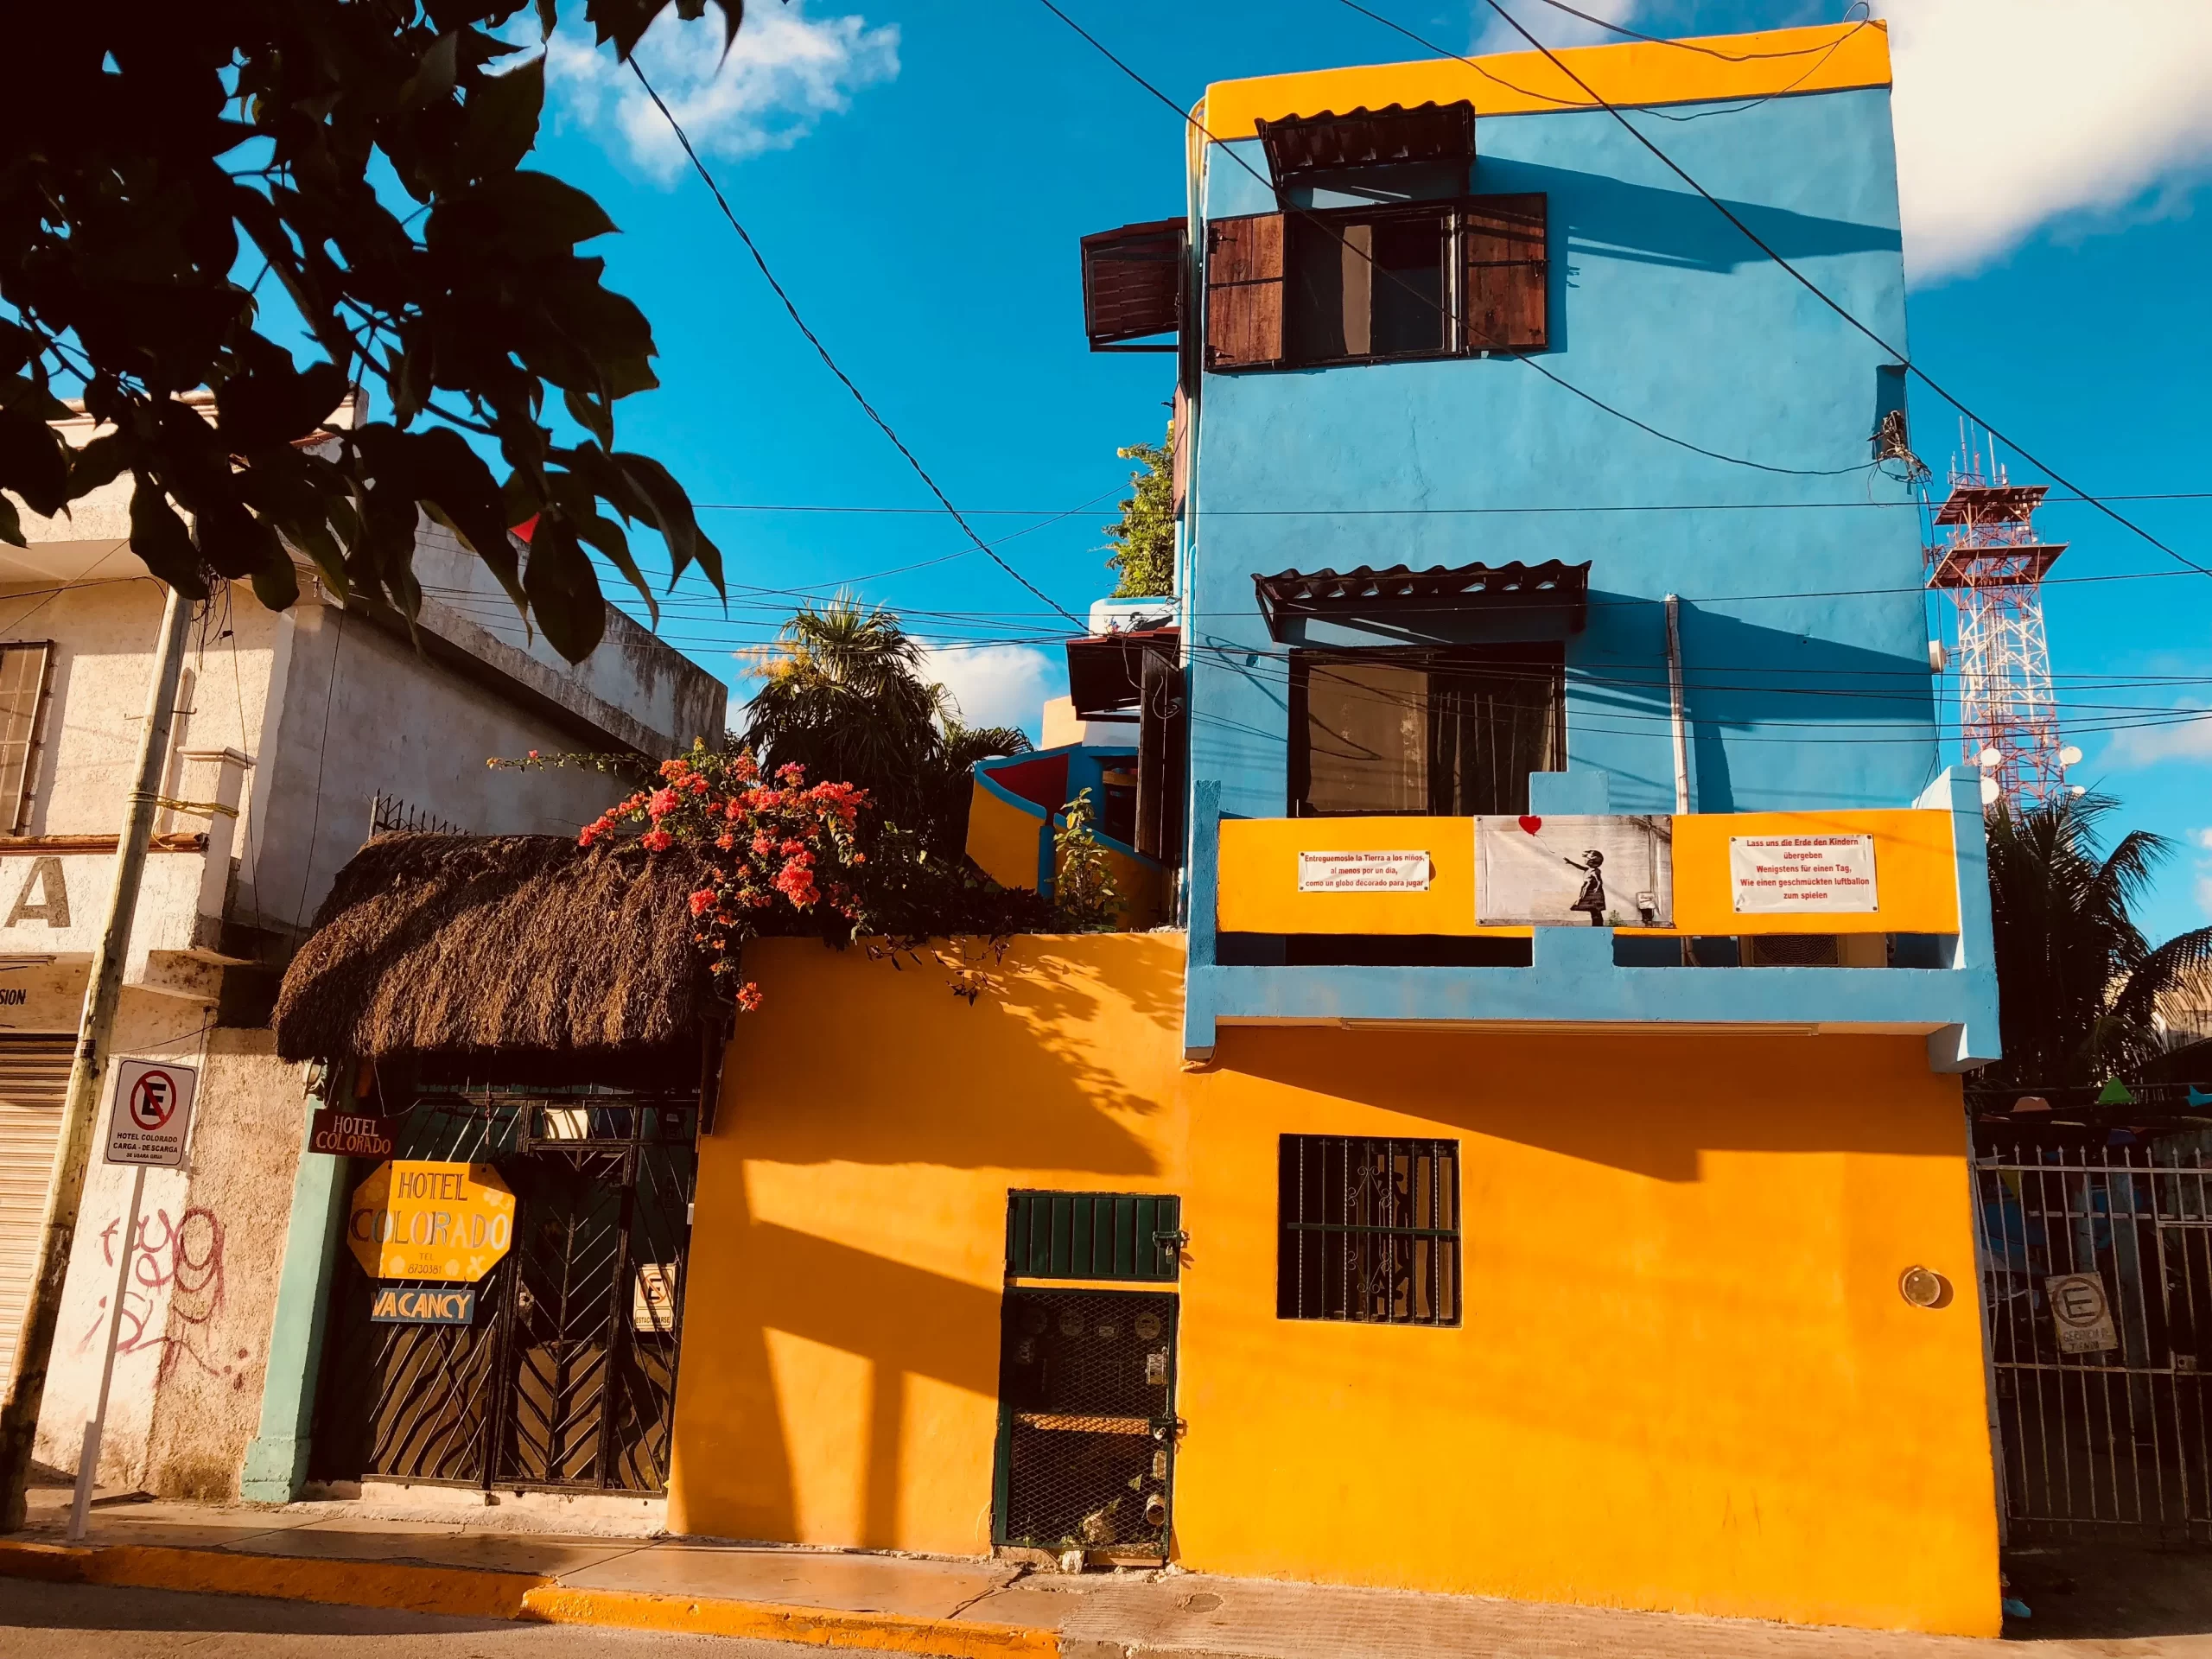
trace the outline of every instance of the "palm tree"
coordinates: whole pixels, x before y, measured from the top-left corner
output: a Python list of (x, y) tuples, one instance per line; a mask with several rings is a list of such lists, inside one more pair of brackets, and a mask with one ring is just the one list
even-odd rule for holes
[(780, 629), (777, 644), (753, 671), (760, 682), (738, 741), (774, 765), (798, 762), (811, 779), (838, 779), (869, 789), (885, 820), (917, 834), (933, 854), (955, 858), (963, 850), (971, 766), (977, 759), (1026, 751), (1028, 741), (1013, 728), (964, 727), (946, 688), (926, 678), (927, 656), (893, 612), (842, 596), (819, 607), (802, 607)]
[(2018, 810), (1999, 806), (1987, 817), (1988, 854), (2004, 1058), (1984, 1073), (1986, 1083), (2005, 1087), (2093, 1088), (2114, 1077), (2134, 1076), (2160, 1050), (2154, 1015), (2160, 1000), (2212, 969), (2212, 927), (2196, 929), (2152, 948), (2135, 925), (2130, 912), (2146, 890), (2156, 866), (2173, 850), (2170, 840), (2145, 830), (2129, 831), (2106, 854), (2098, 853), (2096, 826), (2118, 804), (2107, 796), (2086, 795)]

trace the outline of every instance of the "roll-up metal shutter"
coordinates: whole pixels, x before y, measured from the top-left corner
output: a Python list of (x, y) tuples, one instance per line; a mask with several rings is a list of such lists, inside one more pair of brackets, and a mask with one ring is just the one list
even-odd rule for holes
[(0, 1389), (11, 1376), (19, 1327), (28, 1299), (76, 1038), (73, 1033), (0, 1033)]

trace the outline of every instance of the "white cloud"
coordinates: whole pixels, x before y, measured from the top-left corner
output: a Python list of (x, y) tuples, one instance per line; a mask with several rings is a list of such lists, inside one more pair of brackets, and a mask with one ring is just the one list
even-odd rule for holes
[[(1533, 35), (1547, 48), (1622, 41), (1623, 36), (1542, 4), (1537, 0), (1502, 0)], [(1534, 50), (1527, 39), (1504, 21), (1485, 0), (1477, 0), (1472, 10), (1480, 27), (1473, 50), (1475, 54)], [(1578, 10), (1616, 24), (1631, 24), (1641, 0), (1575, 0)]]
[(2195, 899), (2203, 914), (2212, 918), (2212, 827), (2189, 830), (2184, 833), (2184, 839), (2201, 854), (2208, 855), (2197, 857), (2195, 865), (2196, 873), (2192, 889)]
[(2118, 732), (2101, 758), (2101, 764), (2120, 770), (2142, 769), (2171, 761), (2212, 764), (2212, 710), (2185, 704), (2174, 709), (2174, 717), (2156, 724), (2131, 726)]
[[(804, 0), (748, 9), (743, 27), (725, 57), (720, 13), (689, 22), (665, 10), (638, 44), (637, 60), (701, 153), (741, 158), (792, 146), (814, 129), (821, 116), (845, 111), (855, 90), (896, 78), (900, 32), (894, 23), (869, 28), (861, 16), (809, 18)], [(621, 143), (631, 162), (666, 181), (685, 163), (674, 134), (628, 69), (587, 37), (562, 33), (548, 42), (549, 79), (565, 109), (588, 128)]]
[(2179, 208), (2189, 184), (2212, 169), (2212, 3), (2194, 0), (1886, 0), (1876, 8), (1889, 19), (1895, 75), (1893, 99), (1906, 264), (1915, 283), (1968, 274), (2008, 252), (2039, 228), (2067, 215), (2102, 215), (2115, 224)]
[(958, 719), (969, 726), (1014, 726), (1036, 737), (1040, 728), (1042, 703), (1059, 690), (1052, 659), (1043, 651), (1027, 646), (950, 646), (930, 648), (925, 673), (947, 688), (957, 706)]

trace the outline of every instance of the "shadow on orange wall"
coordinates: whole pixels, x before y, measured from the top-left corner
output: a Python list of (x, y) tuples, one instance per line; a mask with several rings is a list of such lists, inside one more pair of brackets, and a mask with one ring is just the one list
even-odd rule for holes
[[(1698, 1181), (1706, 1152), (1851, 1153), (1960, 1158), (1963, 1146), (1958, 1117), (1927, 1110), (1930, 1100), (1958, 1101), (1961, 1080), (1928, 1072), (1916, 1040), (1855, 1040), (1738, 1033), (1520, 1035), (1304, 1028), (1224, 1027), (1207, 1075), (1223, 1082), (1240, 1075), (1264, 1084), (1417, 1118), (1670, 1182)], [(1777, 1100), (1771, 1112), (1749, 1109), (1742, 1089), (1714, 1089), (1716, 1077), (1739, 1084), (1772, 1078)]]
[[(721, 1235), (742, 1264), (741, 1283), (722, 1297), (711, 1325), (686, 1327), (685, 1392), (711, 1410), (690, 1409), (679, 1421), (685, 1461), (720, 1465), (716, 1486), (737, 1485), (745, 1496), (735, 1516), (710, 1505), (716, 1531), (735, 1525), (740, 1535), (785, 1541), (802, 1535), (786, 1406), (780, 1400), (766, 1342), (769, 1331), (786, 1332), (867, 1360), (868, 1382), (859, 1535), (849, 1541), (871, 1548), (899, 1544), (898, 1503), (909, 1378), (933, 1378), (987, 1399), (996, 1395), (999, 1295), (992, 1291), (780, 1225), (734, 1217)], [(733, 1484), (730, 1459), (741, 1460), (742, 1475)], [(759, 1432), (780, 1421), (785, 1432)]]
[[(714, 1132), (702, 1139), (679, 1385), (671, 1525), (721, 1535), (930, 1549), (982, 1550), (994, 1431), (1006, 1191), (1015, 1184), (1157, 1190), (1179, 1173), (1181, 941), (1141, 934), (930, 945), (878, 962), (798, 939), (755, 944), (745, 963), (766, 993), (762, 1009), (738, 1023)], [(962, 1492), (958, 1513), (901, 1514), (900, 1493)], [(971, 1005), (953, 996), (953, 969), (987, 975), (990, 985)]]
[[(779, 1163), (925, 1164), (956, 1168), (1054, 1166), (1116, 1177), (1157, 1175), (1159, 1155), (1132, 1124), (1160, 1111), (1162, 1088), (1132, 1080), (1133, 1069), (1173, 1078), (1179, 1059), (1182, 950), (1120, 950), (1110, 998), (1075, 951), (1150, 943), (1135, 935), (1082, 938), (1059, 953), (1052, 938), (1023, 938), (1017, 955), (984, 941), (934, 942), (873, 962), (801, 940), (777, 941), (772, 954), (755, 946), (746, 960), (765, 959), (769, 998), (760, 1013), (740, 1021), (725, 1071), (739, 1077), (725, 1096), (751, 1159)], [(781, 1056), (818, 1051), (835, 1044), (841, 1088), (802, 1112), (746, 1113), (747, 1098), (768, 1096)], [(984, 990), (965, 1007), (953, 992), (956, 969), (983, 975)], [(860, 1029), (824, 1012), (858, 1005), (867, 1009)], [(1110, 1060), (1102, 1052), (1101, 1027), (1120, 1033)], [(976, 1109), (944, 1111), (965, 1095)], [(745, 1076), (754, 1066), (769, 1069), (758, 1084)], [(912, 1109), (925, 1096), (935, 1109)]]

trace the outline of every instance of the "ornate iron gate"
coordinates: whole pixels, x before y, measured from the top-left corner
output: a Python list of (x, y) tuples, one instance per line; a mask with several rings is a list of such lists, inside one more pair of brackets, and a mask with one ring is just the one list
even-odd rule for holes
[(2212, 1444), (2207, 1444), (2205, 1376), (2212, 1360), (2212, 1135), (2196, 1129), (2124, 1145), (2090, 1147), (2000, 1141), (1986, 1128), (1976, 1148), (1974, 1185), (2000, 1497), (2010, 1535), (2022, 1537), (2091, 1528), (2135, 1528), (2175, 1541), (2212, 1540)]
[[(493, 1487), (658, 1492), (665, 1489), (697, 1122), (695, 1097), (591, 1092), (425, 1092), (409, 1116), (396, 1158), (493, 1163), (517, 1196), (513, 1248), (478, 1285), (475, 1319), (462, 1325), (378, 1324), (370, 1318), (373, 1282), (348, 1258), (339, 1266), (310, 1459), (316, 1479), (376, 1478)], [(358, 1183), (373, 1166), (355, 1159), (348, 1183)]]
[(1165, 1558), (1172, 1517), (1177, 1299), (1173, 1294), (1009, 1288), (1003, 1297), (996, 1542), (1061, 1551), (1074, 1549)]

